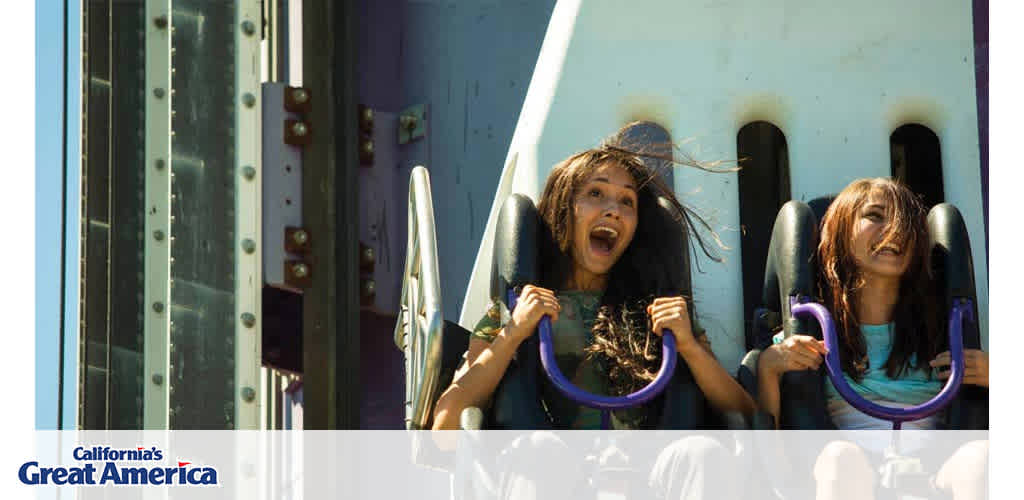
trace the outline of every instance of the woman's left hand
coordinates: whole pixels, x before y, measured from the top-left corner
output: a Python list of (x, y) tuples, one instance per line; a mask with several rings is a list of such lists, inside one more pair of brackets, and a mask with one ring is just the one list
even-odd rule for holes
[(676, 338), (677, 350), (681, 354), (684, 349), (693, 347), (698, 345), (692, 333), (692, 329), (686, 300), (682, 297), (661, 297), (654, 300), (652, 304), (647, 307), (647, 312), (652, 321), (653, 332), (660, 337), (665, 329), (670, 329)]
[[(988, 354), (983, 351), (975, 349), (964, 349), (964, 356), (965, 369), (963, 383), (987, 387), (989, 386), (988, 365)], [(929, 364), (934, 368), (939, 369), (937, 374), (940, 379), (945, 380), (950, 376), (951, 355), (949, 351), (942, 352), (933, 360)]]

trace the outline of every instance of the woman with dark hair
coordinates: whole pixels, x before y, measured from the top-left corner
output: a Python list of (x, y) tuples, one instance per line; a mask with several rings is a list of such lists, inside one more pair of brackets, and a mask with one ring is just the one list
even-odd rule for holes
[[(855, 391), (865, 398), (889, 407), (910, 407), (934, 398), (949, 375), (950, 353), (937, 351), (945, 333), (937, 303), (937, 289), (931, 278), (925, 209), (915, 194), (899, 182), (885, 178), (855, 180), (836, 197), (822, 218), (818, 251), (818, 294), (835, 319), (844, 376)], [(823, 342), (807, 335), (794, 335), (762, 351), (758, 366), (758, 394), (761, 406), (778, 420), (780, 404), (779, 379), (784, 372), (819, 368), (827, 351)], [(814, 469), (819, 485), (819, 498), (869, 498), (873, 495), (871, 466), (861, 449), (850, 443), (836, 442), (826, 447)], [(892, 423), (861, 413), (844, 400), (830, 381), (825, 382), (828, 414), (840, 430), (891, 429)], [(988, 355), (981, 350), (965, 350), (965, 384), (988, 386)], [(902, 425), (904, 429), (935, 429), (938, 414)], [(956, 453), (952, 460), (965, 460), (965, 453), (976, 461), (980, 444), (971, 443)], [(944, 467), (948, 474), (939, 473), (936, 484), (942, 488), (956, 467)], [(865, 478), (855, 470), (871, 476)]]
[[(711, 230), (702, 219), (681, 205), (671, 189), (646, 166), (636, 152), (610, 143), (574, 155), (554, 166), (537, 208), (556, 248), (541, 253), (541, 281), (524, 287), (515, 310), (503, 321), (500, 306), (494, 305), (474, 329), (465, 362), (435, 406), (433, 429), (456, 429), (462, 409), (471, 406), (486, 407), (520, 343), (533, 334), (544, 314), (552, 318), (554, 348), (559, 367), (576, 385), (592, 393), (620, 395), (632, 392), (653, 380), (660, 363), (660, 335), (667, 327), (676, 335), (678, 352), (693, 373), (697, 383), (714, 408), (753, 414), (755, 402), (714, 358), (706, 336), (693, 334), (687, 299), (675, 293), (656, 297), (663, 272), (657, 261), (658, 237), (670, 229), (660, 226), (658, 198), (665, 198), (707, 255), (714, 258), (696, 229)], [(545, 402), (555, 428), (599, 429), (600, 412), (577, 405), (559, 394), (545, 393)], [(614, 411), (611, 422), (615, 428), (634, 428), (649, 425), (644, 411)]]

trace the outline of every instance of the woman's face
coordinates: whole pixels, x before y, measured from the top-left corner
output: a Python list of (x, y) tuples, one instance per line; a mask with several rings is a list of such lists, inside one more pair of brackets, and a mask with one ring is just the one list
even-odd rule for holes
[(913, 249), (901, 248), (895, 244), (887, 244), (883, 247), (880, 246), (891, 218), (891, 209), (883, 198), (872, 193), (857, 212), (852, 232), (852, 251), (859, 270), (862, 274), (896, 278), (901, 277), (907, 269)]
[(576, 192), (573, 210), (574, 219), (571, 251), (574, 264), (578, 270), (595, 275), (606, 275), (633, 239), (638, 220), (638, 197), (632, 176), (623, 168), (614, 164), (605, 164), (596, 169)]

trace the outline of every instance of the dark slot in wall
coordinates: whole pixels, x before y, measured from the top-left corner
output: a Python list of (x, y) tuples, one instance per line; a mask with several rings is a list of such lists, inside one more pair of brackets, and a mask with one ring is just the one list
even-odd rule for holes
[(919, 195), (928, 209), (944, 201), (943, 177), (939, 139), (929, 128), (918, 124), (907, 124), (897, 128), (890, 136), (891, 168), (892, 176), (903, 182), (912, 190)]
[(774, 221), (780, 207), (791, 198), (789, 175), (788, 150), (786, 139), (781, 130), (770, 122), (758, 121), (744, 125), (737, 134), (737, 150), (741, 169), (738, 176), (740, 205), (742, 272), (746, 339), (746, 349), (752, 348), (754, 341), (751, 320), (754, 309), (760, 306), (765, 270), (765, 257), (768, 252)]

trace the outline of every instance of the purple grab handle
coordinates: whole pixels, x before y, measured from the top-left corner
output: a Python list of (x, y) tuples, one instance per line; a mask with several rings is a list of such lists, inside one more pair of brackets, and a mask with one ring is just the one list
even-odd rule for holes
[(646, 386), (636, 392), (623, 396), (615, 397), (592, 394), (577, 387), (563, 375), (556, 363), (551, 335), (551, 322), (547, 315), (541, 319), (538, 329), (541, 361), (545, 372), (556, 388), (570, 399), (581, 405), (602, 410), (614, 410), (638, 406), (650, 401), (663, 391), (671, 379), (677, 360), (675, 335), (668, 329), (664, 329), (662, 337), (662, 347), (663, 359), (657, 377)]
[[(664, 329), (662, 337), (662, 348), (663, 360), (658, 374), (655, 379), (639, 391), (623, 396), (616, 397), (592, 394), (576, 386), (564, 376), (557, 365), (554, 353), (551, 322), (550, 317), (546, 315), (539, 322), (538, 330), (540, 357), (545, 373), (557, 389), (570, 399), (581, 405), (601, 410), (615, 410), (634, 407), (648, 402), (664, 391), (671, 379), (677, 362), (676, 339), (670, 329)], [(516, 297), (513, 292), (509, 293), (514, 309)]]
[(919, 405), (905, 408), (892, 408), (876, 404), (860, 396), (848, 383), (843, 375), (839, 354), (838, 340), (833, 320), (829, 312), (823, 305), (809, 302), (803, 303), (791, 297), (791, 313), (794, 317), (813, 316), (821, 326), (826, 348), (828, 352), (825, 359), (828, 374), (834, 386), (844, 399), (861, 412), (876, 418), (892, 421), (894, 429), (900, 429), (902, 422), (918, 420), (930, 416), (948, 405), (957, 394), (963, 379), (964, 365), (962, 326), (964, 319), (974, 322), (972, 303), (969, 299), (954, 299), (949, 322), (949, 338), (951, 358), (951, 375), (942, 390), (930, 400)]

